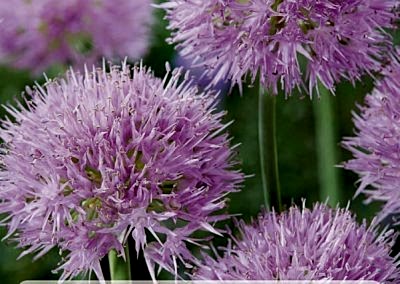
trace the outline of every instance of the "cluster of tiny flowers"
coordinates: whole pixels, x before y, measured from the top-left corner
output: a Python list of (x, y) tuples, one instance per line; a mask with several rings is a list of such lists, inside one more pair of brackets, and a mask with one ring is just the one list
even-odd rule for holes
[(0, 30), (0, 61), (18, 68), (30, 69), (39, 72), (44, 70), (56, 63), (74, 64), (92, 63), (99, 58), (106, 57), (110, 59), (130, 57), (138, 58), (144, 54), (148, 45), (149, 31), (152, 18), (151, 0), (137, 0), (133, 1), (119, 0), (72, 0), (64, 1), (42, 0), (29, 1), (25, 0), (10, 0), (8, 1), (0, 1), (0, 17), (1, 21)]
[(202, 230), (217, 233), (211, 224), (229, 216), (221, 210), (226, 206), (226, 194), (237, 190), (243, 177), (241, 173), (233, 169), (236, 163), (221, 121), (223, 113), (214, 113), (214, 100), (211, 93), (199, 93), (186, 76), (182, 81), (181, 69), (170, 70), (163, 80), (155, 78), (150, 70), (140, 67), (131, 68), (125, 64), (121, 68), (113, 65), (107, 73), (105, 67), (81, 74), (70, 70), (64, 79), (49, 80), (43, 87), (38, 86), (33, 90), (28, 88), (29, 99), (24, 107), (7, 107), (10, 118), (4, 121), (0, 134), (5, 144), (1, 154), (2, 170), (0, 174), (0, 212), (8, 215), (1, 223), (9, 228), (7, 237), (16, 240), (25, 250), (22, 255), (33, 253), (40, 257), (54, 247), (59, 247), (63, 262), (57, 270), (64, 270), (61, 279), (73, 277), (79, 273), (93, 270), (99, 278), (103, 278), (99, 261), (112, 249), (123, 255), (125, 241), (132, 235), (136, 251), (143, 250), (151, 273), (155, 263), (172, 270), (177, 261), (191, 260), (192, 256), (185, 244), (198, 242), (191, 236), (195, 231)]
[[(183, 56), (191, 57), (197, 65), (206, 66), (206, 74), (212, 78), (212, 85), (223, 79), (229, 79), (241, 89), (244, 77), (249, 74), (253, 83), (258, 75), (261, 83), (275, 94), (282, 88), (287, 95), (296, 87), (306, 88), (312, 95), (312, 90), (320, 80), (327, 89), (334, 90), (334, 84), (342, 78), (352, 81), (359, 79), (363, 73), (378, 69), (386, 47), (390, 49), (391, 38), (382, 29), (393, 27), (396, 0), (371, 0), (319, 1), (309, 0), (293, 1), (271, 0), (170, 0), (159, 6), (167, 11), (167, 18), (170, 22), (169, 27), (173, 32), (169, 42), (175, 43)], [(306, 76), (303, 76), (299, 61), (301, 56), (307, 60)], [(304, 83), (304, 79), (308, 79), (308, 85)]]
[(399, 59), (393, 58), (390, 65), (383, 71), (384, 78), (377, 85), (371, 94), (367, 95), (365, 99), (365, 106), (360, 106), (360, 114), (354, 113), (354, 121), (356, 129), (356, 135), (345, 139), (343, 143), (344, 147), (351, 151), (354, 158), (344, 163), (344, 167), (357, 173), (360, 175), (360, 184), (357, 193), (364, 193), (367, 197), (367, 202), (376, 201), (380, 201), (384, 204), (379, 216), (382, 219), (393, 214), (400, 215), (400, 158), (399, 154), (400, 148), (400, 74), (400, 64)]
[(237, 222), (238, 238), (233, 237), (233, 243), (226, 248), (224, 256), (216, 259), (206, 256), (204, 260), (193, 275), (193, 279), (236, 280), (374, 280), (380, 283), (399, 283), (399, 271), (396, 265), (397, 260), (389, 255), (396, 236), (393, 232), (387, 231), (378, 235), (373, 227), (368, 227), (365, 223), (358, 225), (348, 209), (332, 209), (322, 204), (316, 204), (312, 210), (291, 207), (288, 212), (277, 214), (273, 212), (260, 214), (257, 220), (250, 225), (246, 225), (243, 221)]

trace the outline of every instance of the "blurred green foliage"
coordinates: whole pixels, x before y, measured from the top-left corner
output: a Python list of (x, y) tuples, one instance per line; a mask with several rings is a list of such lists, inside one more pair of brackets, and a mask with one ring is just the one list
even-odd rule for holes
[[(300, 95), (295, 93), (287, 99), (281, 94), (278, 99), (277, 108), (279, 166), (283, 199), (286, 206), (295, 203), (300, 205), (304, 197), (308, 206), (319, 199), (318, 172), (315, 139), (315, 122), (313, 108), (313, 103), (308, 96)], [(253, 176), (246, 179), (242, 191), (230, 196), (230, 213), (239, 214), (247, 220), (257, 215), (263, 203), (258, 153), (257, 114), (257, 88), (247, 88), (241, 97), (236, 87), (231, 94), (223, 94), (220, 106), (227, 111), (226, 122), (232, 120), (236, 121), (229, 127), (230, 134), (234, 137), (233, 144), (240, 143), (238, 150), (238, 156), (244, 173)], [(0, 242), (0, 283), (16, 284), (28, 279), (57, 279), (58, 275), (52, 274), (51, 270), (55, 268), (59, 259), (58, 252), (54, 251), (34, 263), (31, 256), (26, 256), (19, 260), (15, 260), (22, 251), (15, 248), (15, 244), (9, 241)], [(365, 77), (363, 81), (355, 86), (345, 82), (338, 86), (333, 105), (336, 131), (336, 142), (338, 154), (337, 164), (350, 158), (350, 154), (339, 146), (342, 137), (353, 135), (353, 124), (351, 118), (351, 111), (356, 109), (356, 104), (362, 104), (363, 98), (372, 89), (372, 81)], [(163, 11), (156, 10), (151, 47), (143, 60), (144, 64), (151, 67), (157, 76), (162, 77), (165, 73), (165, 61), (173, 62), (175, 54), (173, 47), (166, 44), (165, 40), (169, 33), (165, 28), (167, 23), (162, 19)], [(26, 85), (32, 85), (36, 79), (39, 83), (45, 80), (41, 77), (35, 77), (27, 72), (14, 70), (3, 66), (0, 70), (0, 104), (11, 103), (20, 95)], [(342, 196), (341, 205), (346, 206), (355, 193), (357, 177), (353, 173), (339, 169), (341, 191)], [(364, 205), (360, 197), (351, 202), (351, 207), (360, 219), (364, 218), (371, 219), (378, 205)], [(136, 279), (143, 279), (148, 277), (142, 255), (138, 261), (133, 253), (132, 259), (134, 270), (133, 274)], [(49, 71), (49, 77), (60, 74), (62, 69), (56, 68)], [(396, 42), (400, 43), (400, 33), (396, 32)], [(5, 231), (3, 227), (0, 231), (1, 238), (5, 235)], [(1, 108), (0, 116), (4, 118), (5, 112)], [(139, 276), (135, 271), (142, 271)], [(162, 277), (169, 277), (166, 273)]]

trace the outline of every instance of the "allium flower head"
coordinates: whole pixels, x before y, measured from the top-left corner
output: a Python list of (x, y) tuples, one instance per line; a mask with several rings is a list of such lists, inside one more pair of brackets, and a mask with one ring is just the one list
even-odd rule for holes
[(263, 86), (276, 93), (281, 87), (288, 95), (294, 87), (305, 87), (299, 63), (300, 55), (307, 60), (307, 70), (308, 88), (310, 93), (319, 80), (329, 89), (334, 90), (334, 83), (343, 78), (353, 81), (359, 78), (363, 73), (380, 68), (379, 60), (386, 45), (390, 44), (390, 37), (382, 30), (393, 26), (395, 0), (348, 0), (340, 1), (332, 0), (326, 1), (304, 0), (297, 1), (281, 0), (170, 0), (159, 6), (167, 10), (167, 18), (170, 22), (169, 28), (173, 31), (170, 43), (177, 43), (182, 55), (194, 58), (199, 64), (207, 67), (207, 73), (215, 83), (222, 79), (231, 79), (233, 84), (237, 83), (241, 89), (241, 80), (249, 74), (254, 82), (258, 73)]
[(375, 227), (368, 227), (365, 223), (358, 225), (348, 209), (332, 209), (322, 204), (316, 204), (312, 210), (292, 207), (286, 212), (279, 214), (272, 212), (260, 214), (257, 220), (249, 226), (242, 221), (237, 222), (239, 237), (233, 237), (233, 244), (229, 245), (224, 255), (216, 260), (207, 255), (193, 276), (196, 279), (231, 280), (374, 280), (380, 283), (399, 283), (399, 272), (396, 259), (390, 256), (390, 251), (395, 239), (395, 234), (390, 230), (377, 235)]
[(0, 62), (11, 64), (15, 67), (32, 69), (38, 72), (44, 70), (53, 64), (58, 63), (81, 64), (82, 62), (91, 63), (103, 57), (111, 59), (129, 57), (138, 58), (144, 54), (148, 45), (149, 31), (152, 15), (151, 0), (137, 0), (133, 1), (119, 0), (72, 0), (64, 1), (42, 0), (11, 0), (0, 2), (0, 18), (2, 22), (0, 28)]
[(400, 209), (400, 138), (400, 67), (399, 58), (393, 58), (390, 65), (383, 71), (384, 78), (377, 85), (371, 94), (367, 95), (365, 99), (365, 106), (360, 106), (360, 114), (353, 114), (356, 131), (355, 136), (346, 138), (343, 143), (344, 147), (351, 151), (353, 155), (353, 159), (348, 161), (344, 164), (344, 168), (354, 171), (360, 175), (360, 183), (357, 194), (362, 193), (367, 196), (367, 202), (376, 201), (380, 201), (384, 204), (379, 216), (381, 220), (391, 214), (400, 215)]
[(55, 246), (62, 251), (63, 263), (58, 270), (63, 270), (62, 280), (89, 270), (94, 270), (98, 277), (102, 278), (99, 260), (113, 248), (123, 255), (123, 247), (128, 237), (132, 236), (136, 245), (136, 251), (143, 249), (150, 268), (157, 262), (168, 269), (178, 260), (186, 261), (192, 257), (185, 245), (186, 241), (195, 242), (190, 235), (197, 230), (215, 231), (210, 223), (229, 217), (220, 211), (227, 205), (225, 195), (237, 190), (242, 174), (232, 169), (234, 163), (227, 135), (222, 133), (221, 113), (214, 114), (213, 109), (214, 102), (210, 93), (199, 93), (186, 78), (181, 82), (180, 70), (176, 69), (162, 80), (155, 78), (150, 70), (140, 67), (129, 68), (125, 63), (121, 68), (113, 66), (108, 74), (104, 67), (82, 75), (71, 70), (64, 79), (49, 80), (45, 85), (29, 92), (33, 99), (26, 102), (27, 106), (18, 108), (8, 107), (9, 113), (15, 121), (4, 120), (0, 135), (5, 144), (1, 155), (2, 167), (0, 174), (0, 212), (9, 215), (1, 222), (8, 227), (8, 237), (15, 239), (25, 250), (23, 254), (36, 253), (38, 258)]

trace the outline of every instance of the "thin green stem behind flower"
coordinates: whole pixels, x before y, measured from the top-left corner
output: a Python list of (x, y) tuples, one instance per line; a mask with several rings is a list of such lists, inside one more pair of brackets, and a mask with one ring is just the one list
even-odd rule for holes
[(276, 96), (268, 94), (260, 84), (259, 91), (259, 114), (258, 121), (259, 145), (260, 165), (264, 196), (264, 201), (266, 209), (270, 209), (270, 205), (277, 210), (281, 211), (282, 209), (278, 164), (277, 144), (276, 137)]
[(318, 164), (318, 173), (320, 189), (320, 198), (323, 202), (328, 199), (328, 205), (335, 206), (340, 202), (340, 190), (339, 186), (338, 169), (334, 166), (338, 163), (337, 154), (337, 147), (335, 133), (335, 122), (334, 113), (332, 107), (332, 100), (334, 99), (327, 89), (319, 82), (319, 90), (321, 98), (314, 102), (315, 129), (316, 133), (316, 144)]

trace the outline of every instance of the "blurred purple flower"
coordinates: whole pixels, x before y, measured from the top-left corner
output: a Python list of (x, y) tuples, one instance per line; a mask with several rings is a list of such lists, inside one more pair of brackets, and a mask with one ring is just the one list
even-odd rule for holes
[(398, 260), (390, 256), (391, 248), (394, 243), (396, 234), (389, 230), (378, 235), (374, 226), (368, 227), (365, 223), (358, 225), (348, 209), (332, 209), (322, 204), (316, 204), (312, 210), (304, 208), (291, 207), (289, 211), (279, 214), (272, 212), (260, 214), (257, 220), (250, 225), (246, 225), (243, 221), (237, 221), (238, 237), (232, 237), (233, 241), (225, 250), (224, 256), (214, 259), (207, 255), (194, 274), (193, 279), (234, 280), (372, 280), (387, 283), (398, 283), (399, 278)]
[[(193, 68), (193, 62), (189, 58), (181, 56), (178, 52), (174, 59), (174, 65), (178, 67), (181, 67), (187, 70), (190, 70), (190, 75), (191, 75), (193, 79), (193, 83), (203, 89), (207, 89), (211, 82), (211, 79), (204, 74), (205, 68), (201, 66)], [(220, 92), (220, 96), (221, 98), (221, 94), (225, 94), (229, 89), (229, 83), (223, 80), (221, 80), (216, 84), (214, 85), (213, 89), (216, 90)]]
[(354, 158), (344, 163), (344, 168), (354, 171), (360, 175), (360, 184), (358, 188), (357, 194), (364, 193), (367, 197), (366, 202), (379, 201), (384, 203), (382, 210), (379, 215), (380, 221), (391, 214), (400, 215), (400, 117), (400, 57), (394, 56), (390, 64), (383, 72), (384, 78), (378, 82), (373, 92), (365, 97), (365, 106), (360, 106), (360, 114), (353, 114), (356, 131), (356, 136), (345, 138), (343, 144), (345, 148), (352, 152)]
[(148, 45), (150, 25), (152, 21), (152, 15), (151, 0), (137, 0), (133, 1), (119, 0), (74, 0), (64, 1), (42, 0), (11, 0), (9, 1), (0, 1), (0, 18), (2, 22), (0, 29), (0, 61), (10, 64), (16, 68), (32, 69), (37, 72), (43, 71), (55, 63), (72, 64), (94, 63), (94, 61), (105, 57), (109, 59), (129, 57), (136, 59), (144, 54)]
[(319, 80), (330, 90), (334, 91), (334, 84), (342, 78), (352, 81), (358, 80), (363, 73), (378, 69), (380, 65), (379, 60), (385, 52), (385, 45), (390, 46), (391, 38), (383, 29), (392, 27), (395, 15), (393, 9), (397, 2), (393, 0), (371, 0), (321, 1), (309, 0), (293, 1), (271, 0), (170, 0), (158, 6), (167, 10), (167, 18), (170, 22), (168, 28), (174, 32), (168, 42), (176, 44), (182, 55), (192, 58), (196, 64), (207, 68), (206, 72), (214, 84), (223, 79), (231, 79), (233, 84), (237, 83), (242, 88), (242, 81), (246, 75), (250, 75), (253, 83), (258, 73), (263, 86), (276, 94), (281, 87), (289, 95), (294, 87), (305, 87), (299, 61), (302, 57), (307, 60), (307, 72), (308, 88), (310, 95)]
[(22, 255), (37, 253), (36, 259), (57, 246), (61, 251), (64, 263), (56, 270), (63, 270), (62, 280), (93, 269), (99, 278), (103, 278), (99, 262), (112, 248), (124, 255), (123, 247), (129, 235), (134, 238), (136, 251), (143, 249), (151, 274), (155, 262), (172, 271), (177, 260), (185, 261), (193, 259), (185, 244), (199, 242), (190, 236), (196, 231), (203, 230), (218, 233), (210, 224), (230, 216), (220, 211), (226, 207), (226, 195), (237, 190), (244, 176), (232, 168), (235, 164), (227, 135), (222, 132), (226, 126), (221, 123), (222, 113), (213, 113), (214, 101), (210, 93), (201, 93), (184, 78), (182, 82), (181, 69), (175, 69), (162, 80), (155, 78), (149, 69), (134, 67), (132, 73), (129, 66), (124, 64), (121, 69), (113, 65), (108, 74), (104, 67), (82, 75), (71, 70), (64, 79), (49, 80), (43, 87), (37, 86), (34, 91), (28, 90), (33, 99), (26, 102), (27, 106), (7, 107), (9, 114), (14, 118), (5, 120), (0, 135), (5, 144), (1, 153), (2, 169), (0, 176), (0, 212), (9, 215), (1, 222), (9, 227), (6, 238), (14, 238), (25, 250)]

